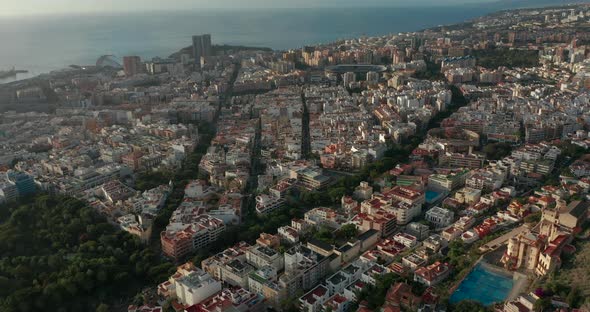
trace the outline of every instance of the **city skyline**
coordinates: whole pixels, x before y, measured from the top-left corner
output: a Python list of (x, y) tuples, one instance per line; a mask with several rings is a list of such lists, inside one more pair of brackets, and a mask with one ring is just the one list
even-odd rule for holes
[[(113, 14), (80, 14), (0, 18), (0, 62), (22, 62), (0, 73), (0, 312), (57, 311), (136, 312), (390, 312), (413, 311), (452, 312), (590, 312), (590, 130), (590, 3), (555, 6), (556, 0), (503, 0), (487, 5), (388, 7), (210, 10), (126, 14), (122, 6)], [(73, 64), (58, 70), (42, 70), (58, 64)], [(146, 0), (145, 9), (156, 0)]]

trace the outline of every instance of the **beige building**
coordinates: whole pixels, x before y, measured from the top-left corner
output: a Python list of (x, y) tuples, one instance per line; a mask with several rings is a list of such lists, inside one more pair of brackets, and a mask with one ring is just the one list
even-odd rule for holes
[(265, 297), (267, 304), (275, 309), (280, 311), (282, 301), (287, 298), (287, 289), (279, 286), (277, 282), (277, 272), (273, 267), (267, 266), (268, 267), (263, 267), (254, 272), (250, 273), (248, 284), (250, 292), (261, 294)]
[(587, 217), (588, 204), (586, 202), (574, 201), (566, 206), (564, 202), (559, 202), (557, 206), (553, 208), (547, 208), (543, 210), (542, 219), (536, 227), (531, 230), (524, 232), (509, 240), (507, 250), (501, 260), (505, 267), (512, 270), (523, 269), (535, 273), (536, 275), (543, 276), (553, 271), (561, 265), (561, 254), (565, 246), (569, 244), (573, 238), (573, 230), (584, 222)]
[(455, 194), (455, 198), (458, 202), (466, 204), (474, 204), (478, 202), (481, 196), (481, 190), (475, 189), (468, 187), (464, 187), (456, 192)]
[(588, 211), (589, 203), (580, 201), (573, 201), (566, 207), (560, 210), (559, 215), (559, 222), (561, 225), (570, 229), (581, 226), (583, 222), (585, 222), (588, 217)]

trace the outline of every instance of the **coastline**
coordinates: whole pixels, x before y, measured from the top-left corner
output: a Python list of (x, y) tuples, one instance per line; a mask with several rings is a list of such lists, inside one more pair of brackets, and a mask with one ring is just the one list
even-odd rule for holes
[[(502, 12), (517, 10), (531, 10), (545, 5), (541, 4), (535, 7), (517, 7), (507, 8), (499, 6), (487, 6), (481, 7), (473, 5), (466, 7), (469, 12), (461, 12), (466, 15), (460, 19), (457, 14), (457, 6), (436, 7), (442, 11), (437, 13), (439, 19), (429, 19), (428, 16), (432, 15), (434, 8), (422, 7), (393, 7), (341, 8), (318, 8), (320, 14), (328, 11), (341, 10), (345, 14), (340, 18), (345, 19), (355, 18), (358, 11), (375, 11), (370, 13), (365, 12), (360, 22), (365, 21), (370, 14), (379, 14), (379, 18), (383, 19), (384, 14), (396, 13), (401, 17), (405, 15), (413, 16), (424, 12), (425, 16), (422, 22), (401, 23), (390, 25), (385, 25), (382, 20), (380, 25), (372, 26), (369, 30), (362, 27), (358, 28), (350, 27), (346, 32), (336, 33), (333, 26), (325, 32), (306, 30), (306, 23), (318, 23), (314, 12), (308, 13), (311, 17), (301, 22), (302, 30), (295, 33), (300, 35), (298, 39), (285, 39), (288, 35), (281, 35), (279, 39), (275, 38), (277, 32), (283, 28), (289, 32), (293, 27), (285, 28), (285, 24), (297, 28), (298, 24), (291, 25), (287, 23), (299, 23), (299, 21), (285, 21), (284, 24), (278, 25), (280, 29), (267, 33), (262, 33), (250, 30), (242, 31), (244, 21), (239, 21), (229, 26), (227, 30), (221, 31), (217, 28), (210, 29), (204, 28), (203, 33), (210, 32), (218, 46), (228, 45), (250, 47), (267, 47), (276, 52), (299, 48), (306, 45), (315, 46), (329, 45), (344, 40), (364, 37), (368, 33), (367, 37), (375, 37), (390, 36), (397, 34), (420, 33), (444, 27), (454, 29), (459, 29), (463, 27), (467, 27), (475, 21), (482, 18), (493, 16)], [(90, 51), (102, 51), (102, 54), (113, 54), (121, 57), (125, 55), (138, 55), (144, 59), (150, 59), (154, 57), (165, 57), (169, 55), (174, 55), (183, 50), (186, 43), (190, 43), (190, 35), (178, 32), (174, 34), (174, 38), (185, 38), (185, 43), (179, 46), (175, 44), (167, 44), (172, 41), (164, 38), (164, 42), (155, 42), (148, 47), (142, 40), (140, 45), (126, 44), (124, 50), (120, 47), (114, 46), (106, 49), (108, 41), (102, 42), (102, 45), (89, 39), (89, 45), (97, 45), (98, 50), (92, 50), (92, 47), (85, 48), (85, 54), (79, 54), (74, 58), (68, 58), (61, 61), (52, 60), (50, 65), (30, 65), (19, 64), (18, 54), (13, 53), (4, 55), (0, 59), (5, 59), (6, 64), (0, 64), (0, 67), (13, 66), (29, 69), (29, 74), (18, 75), (15, 79), (6, 78), (0, 80), (0, 86), (14, 82), (25, 82), (29, 79), (39, 78), (43, 75), (49, 75), (54, 71), (58, 71), (68, 68), (69, 64), (86, 65), (91, 65), (93, 57), (86, 53)], [(162, 22), (175, 17), (176, 11), (150, 11), (145, 14)], [(88, 19), (92, 19), (98, 25), (111, 23), (114, 15), (120, 18), (124, 15), (114, 13), (110, 15), (87, 15)], [(289, 17), (289, 12), (300, 12), (305, 10), (289, 9), (270, 9), (280, 13), (282, 17)], [(256, 16), (265, 19), (264, 28), (268, 28), (267, 25), (273, 26), (273, 20), (263, 11)], [(144, 12), (132, 15), (131, 20), (137, 22), (145, 20)], [(226, 10), (212, 11), (226, 19), (229, 17), (224, 15)], [(137, 38), (149, 36), (143, 33), (133, 33)], [(180, 12), (181, 16), (190, 16), (194, 12)], [(239, 32), (232, 37), (228, 37), (228, 33), (234, 34), (232, 27)], [(212, 13), (209, 19), (213, 19), (218, 16)], [(257, 10), (246, 10), (248, 14)], [(4, 25), (0, 18), (0, 28)], [(438, 24), (431, 26), (419, 26), (421, 25)], [(274, 41), (275, 45), (265, 44)], [(286, 49), (285, 44), (293, 47)], [(359, 21), (355, 21), (356, 24), (362, 25)], [(170, 52), (162, 52), (164, 48)], [(52, 16), (53, 21), (58, 16)], [(269, 35), (275, 37), (268, 39)], [(339, 21), (336, 17), (333, 21)], [(147, 28), (146, 33), (151, 32)], [(13, 54), (15, 59), (10, 58)], [(27, 38), (28, 41), (34, 38)], [(94, 57), (98, 58), (98, 53)], [(60, 63), (64, 65), (55, 65)]]
[[(300, 48), (307, 45), (312, 46), (330, 45), (336, 42), (364, 37), (374, 37), (391, 36), (395, 34), (419, 33), (443, 26), (447, 27), (464, 25), (468, 21), (492, 14), (497, 10), (475, 8), (470, 8), (468, 12), (462, 12), (453, 7), (441, 7), (442, 13), (431, 8), (415, 7), (413, 8), (367, 8), (351, 9), (347, 8), (335, 9), (320, 8), (318, 12), (312, 11), (301, 16), (289, 16), (293, 12), (300, 14), (305, 10), (275, 10), (282, 15), (275, 17), (270, 17), (265, 10), (253, 17), (264, 19), (253, 29), (243, 30), (246, 20), (239, 21), (227, 26), (227, 29), (195, 27), (202, 29), (202, 33), (212, 33), (213, 42), (220, 46), (227, 45), (253, 47), (268, 47), (277, 52)], [(164, 58), (181, 50), (189, 44), (191, 34), (178, 32), (173, 34), (174, 38), (184, 38), (180, 45), (171, 43), (179, 39), (166, 39), (152, 43), (125, 44), (122, 48), (118, 42), (106, 49), (114, 41), (94, 42), (94, 39), (89, 42), (91, 46), (83, 49), (89, 51), (102, 51), (93, 56), (87, 53), (81, 54), (73, 54), (74, 58), (69, 57), (70, 51), (63, 52), (62, 60), (43, 61), (42, 65), (31, 65), (27, 67), (33, 75), (22, 75), (27, 79), (67, 68), (70, 64), (83, 65), (92, 65), (101, 54), (111, 54), (120, 57), (124, 55), (137, 55), (145, 59), (156, 57)], [(5, 52), (1, 59), (5, 59), (6, 64), (0, 64), (0, 68), (8, 66), (26, 67), (19, 63), (18, 54)], [(335, 16), (325, 22), (318, 14), (328, 13), (335, 10), (343, 10), (341, 16)], [(112, 18), (105, 15), (98, 18), (89, 16), (98, 25), (113, 23)], [(331, 25), (340, 20), (357, 19), (352, 26), (342, 28)], [(150, 16), (162, 20), (175, 17), (165, 12), (159, 15), (153, 11)], [(363, 26), (365, 21), (373, 21), (370, 15), (378, 15), (379, 25)], [(145, 28), (143, 33), (128, 34), (138, 37), (150, 37), (150, 28)], [(426, 17), (422, 19), (401, 20), (407, 15), (418, 17), (423, 12)], [(390, 13), (394, 17), (399, 16), (400, 22), (386, 22), (392, 18), (386, 18)], [(146, 16), (134, 15), (131, 19), (141, 22)], [(325, 25), (325, 30), (319, 31), (311, 28), (316, 28)], [(12, 82), (0, 79), (0, 84)], [(302, 31), (294, 30), (298, 28), (300, 22), (302, 27)], [(268, 26), (276, 29), (269, 32)], [(14, 81), (24, 80), (17, 77)], [(223, 15), (220, 19), (230, 17)], [(191, 14), (189, 11), (181, 14)], [(97, 45), (94, 50), (91, 45)], [(57, 52), (47, 52), (51, 55)], [(357, 16), (359, 9), (361, 16)], [(33, 40), (32, 36), (26, 40)], [(128, 35), (123, 33), (118, 36)]]

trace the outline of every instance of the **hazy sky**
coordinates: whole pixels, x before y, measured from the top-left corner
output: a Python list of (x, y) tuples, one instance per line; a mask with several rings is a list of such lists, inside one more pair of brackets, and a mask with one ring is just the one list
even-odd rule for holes
[(473, 2), (492, 2), (493, 0), (376, 0), (0, 0), (0, 15), (20, 15), (83, 12), (89, 13), (96, 12), (111, 12), (157, 10), (176, 10), (206, 8), (258, 8), (262, 7), (281, 8), (304, 7), (328, 7), (351, 6), (390, 6), (443, 5)]

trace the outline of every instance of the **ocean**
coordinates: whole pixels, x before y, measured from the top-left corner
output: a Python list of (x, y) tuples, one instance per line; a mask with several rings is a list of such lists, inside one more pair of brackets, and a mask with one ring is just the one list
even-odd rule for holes
[[(114, 55), (120, 58), (125, 55), (140, 55), (144, 60), (157, 56), (166, 57), (183, 47), (191, 45), (191, 35), (211, 32), (213, 44), (225, 44), (267, 47), (275, 49), (288, 49), (366, 35), (373, 36), (420, 30), (425, 28), (462, 22), (492, 12), (492, 7), (465, 7), (378, 8), (258, 9), (234, 10), (230, 9), (175, 12), (171, 11), (101, 15), (73, 15), (51, 16), (0, 17), (0, 71), (13, 68), (28, 70), (28, 74), (19, 74), (16, 79), (23, 79), (72, 65), (92, 65), (102, 55)], [(15, 78), (0, 80), (3, 84), (15, 80)]]

